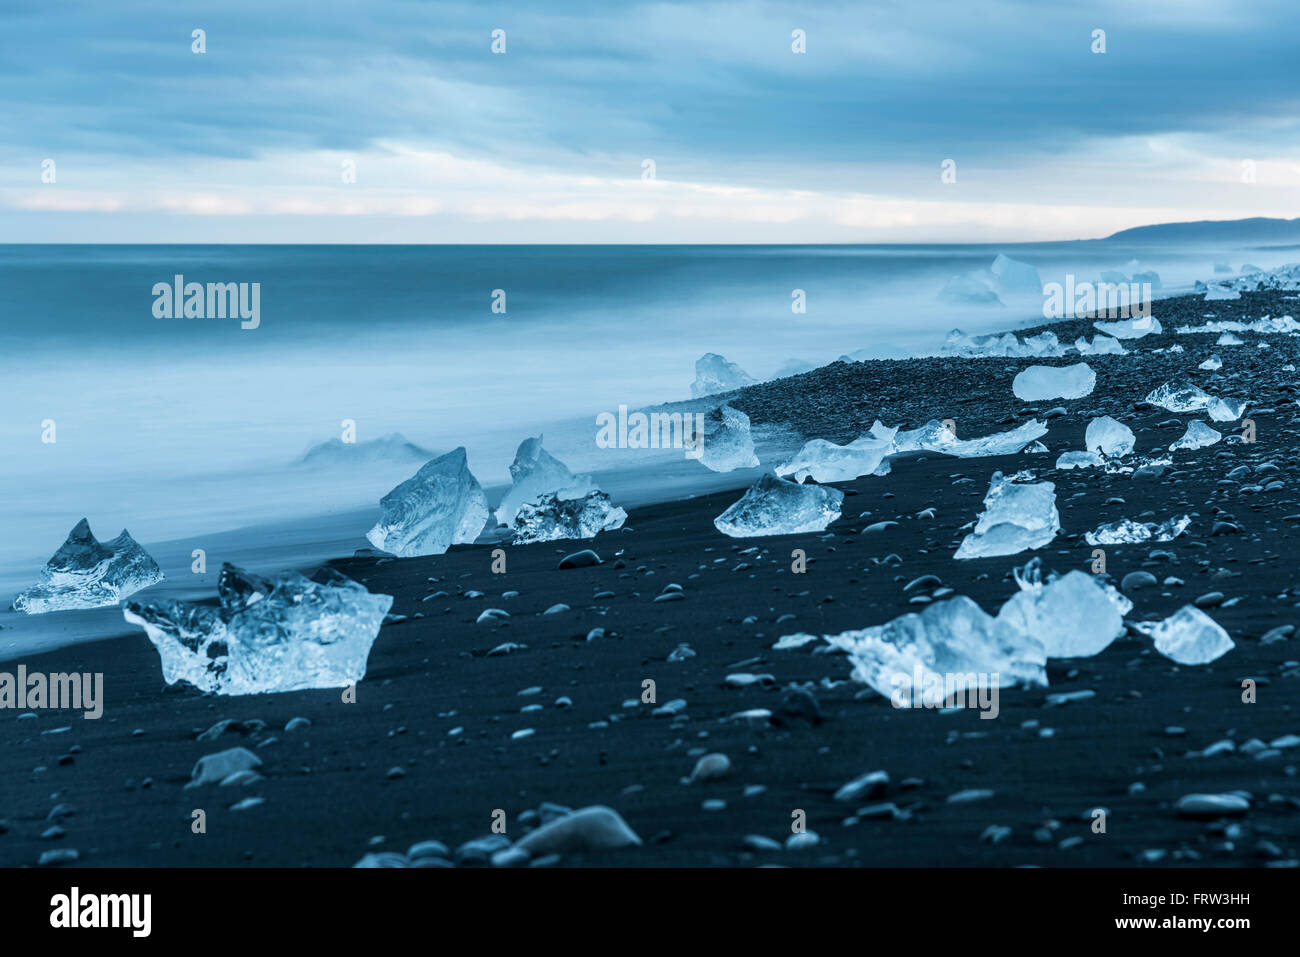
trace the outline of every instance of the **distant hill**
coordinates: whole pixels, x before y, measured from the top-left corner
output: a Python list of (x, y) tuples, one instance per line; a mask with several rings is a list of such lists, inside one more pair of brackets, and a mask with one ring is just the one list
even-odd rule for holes
[(1149, 225), (1122, 230), (1107, 237), (1102, 241), (1171, 241), (1176, 242), (1245, 243), (1300, 243), (1300, 218), (1290, 219), (1256, 217), (1246, 219), (1223, 221), (1203, 221)]
[(439, 454), (423, 448), (408, 441), (399, 433), (393, 433), (376, 439), (357, 443), (345, 443), (337, 437), (313, 446), (293, 464), (300, 466), (319, 466), (349, 464), (367, 464), (383, 462), (396, 462), (425, 463)]

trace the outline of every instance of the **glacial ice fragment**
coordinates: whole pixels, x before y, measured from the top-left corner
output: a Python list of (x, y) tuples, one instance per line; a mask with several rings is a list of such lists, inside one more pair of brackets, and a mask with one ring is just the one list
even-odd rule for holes
[(894, 452), (930, 451), (962, 458), (987, 457), (1017, 453), (1030, 443), (1046, 434), (1048, 429), (1045, 423), (1032, 419), (1011, 430), (966, 440), (958, 439), (951, 429), (937, 420), (931, 420), (919, 429), (903, 432), (896, 431), (894, 438)]
[(1019, 484), (1003, 477), (1002, 472), (994, 472), (984, 500), (985, 510), (978, 517), (975, 528), (961, 543), (954, 557), (958, 559), (970, 559), (1015, 554), (1024, 550), (1040, 548), (1052, 540), (1060, 530), (1059, 515), (1056, 505), (1054, 484), (1050, 482)]
[(1164, 383), (1146, 396), (1145, 401), (1173, 412), (1193, 412), (1206, 408), (1212, 397), (1195, 385), (1187, 382), (1170, 380)]
[(465, 447), (458, 448), (425, 464), (414, 476), (396, 487), (380, 500), (383, 512), (379, 521), (367, 534), (367, 539), (377, 548), (401, 557), (443, 554), (451, 544), (472, 543), (482, 531), (488, 520), (489, 511), (485, 494), (468, 467)]
[(1131, 429), (1109, 416), (1100, 416), (1092, 420), (1086, 428), (1085, 437), (1085, 445), (1089, 450), (1111, 457), (1122, 457), (1132, 452), (1135, 444), (1135, 436)]
[(1113, 321), (1096, 321), (1092, 324), (1096, 330), (1118, 339), (1130, 340), (1141, 338), (1151, 334), (1159, 334), (1163, 331), (1162, 326), (1158, 319), (1149, 316)]
[(330, 568), (322, 569), (312, 580), (290, 570), (267, 579), (225, 563), (218, 578), (218, 606), (165, 599), (149, 603), (127, 601), (122, 609), (126, 621), (141, 626), (159, 653), (164, 677), (169, 685), (184, 680), (205, 692), (233, 695), (344, 687), (364, 678), (369, 651), (392, 604), (392, 596), (375, 594)]
[(772, 472), (767, 472), (740, 499), (714, 520), (715, 528), (732, 538), (791, 534), (823, 530), (839, 517), (844, 495), (839, 489), (818, 485), (804, 485), (782, 479)]
[(871, 431), (843, 446), (820, 439), (810, 440), (787, 462), (775, 469), (778, 475), (793, 475), (796, 482), (802, 484), (809, 476), (819, 483), (850, 481), (866, 474), (883, 475), (891, 471), (886, 457), (895, 451), (893, 436), (897, 429), (887, 429), (877, 422)]
[(953, 690), (974, 690), (973, 683), (980, 678), (999, 688), (1021, 684), (1046, 686), (1046, 653), (1041, 641), (1023, 630), (984, 612), (974, 601), (963, 595), (928, 605), (922, 612), (905, 614), (883, 624), (824, 637), (827, 642), (847, 652), (853, 667), (852, 678), (866, 684), (901, 707), (942, 704)]
[(1170, 450), (1203, 448), (1214, 444), (1221, 440), (1222, 434), (1199, 420), (1195, 420), (1188, 423), (1185, 434), (1169, 446)]
[(1078, 570), (1073, 570), (1061, 577), (1054, 577), (1045, 584), (1039, 579), (1037, 559), (1022, 573), (1017, 569), (1015, 577), (1021, 590), (1009, 599), (998, 612), (997, 619), (1041, 641), (1048, 658), (1088, 657), (1100, 653), (1125, 631), (1123, 617), (1132, 607), (1132, 602), (1109, 586)]
[(1041, 279), (1037, 269), (1030, 264), (1012, 259), (1000, 253), (996, 257), (990, 269), (1000, 288), (1010, 293), (1041, 295), (1043, 290)]
[(1220, 285), (1215, 284), (1208, 287), (1205, 297), (1205, 301), (1237, 300), (1241, 298), (1240, 291), (1227, 289)]
[(1089, 395), (1094, 389), (1096, 377), (1094, 371), (1084, 362), (1069, 366), (1030, 366), (1018, 373), (1013, 380), (1013, 391), (1016, 397), (1024, 401), (1036, 401), (1058, 398), (1074, 399)]
[(535, 503), (548, 494), (553, 494), (562, 499), (580, 498), (596, 488), (589, 475), (576, 476), (561, 462), (543, 448), (541, 436), (526, 439), (520, 443), (510, 469), (512, 485), (498, 505), (495, 515), (497, 523), (510, 526), (520, 506), (526, 503)]
[(124, 529), (117, 537), (105, 543), (97, 541), (84, 517), (74, 527), (65, 541), (42, 569), (39, 581), (16, 597), (13, 603), (14, 611), (36, 614), (62, 610), (85, 609), (117, 605), (124, 598), (163, 579), (164, 575), (150, 555)]
[(1081, 354), (1104, 355), (1123, 355), (1128, 354), (1118, 339), (1113, 337), (1096, 334), (1090, 345), (1086, 337), (1080, 336), (1075, 342), (1075, 348)]
[(755, 453), (748, 415), (724, 403), (705, 414), (703, 434), (700, 439), (702, 464), (713, 471), (723, 473), (738, 469), (758, 467), (759, 461)]
[(1097, 453), (1090, 451), (1068, 451), (1061, 454), (1056, 461), (1055, 468), (1065, 470), (1080, 468), (1100, 467), (1104, 465), (1104, 461)]
[(1218, 397), (1212, 397), (1205, 408), (1211, 419), (1218, 422), (1236, 421), (1244, 412), (1247, 405), (1247, 400), (1228, 400)]
[(1172, 518), (1162, 523), (1142, 523), (1129, 519), (1123, 519), (1101, 525), (1095, 530), (1085, 533), (1085, 541), (1092, 546), (1106, 545), (1133, 544), (1148, 542), (1169, 542), (1181, 535), (1191, 522), (1191, 517), (1186, 515), (1176, 518)]
[(1222, 367), (1222, 361), (1217, 354), (1213, 354), (1208, 358), (1198, 365), (1198, 369), (1209, 371), (1216, 371)]
[(553, 493), (542, 496), (539, 500), (522, 504), (516, 512), (512, 526), (514, 544), (574, 539), (587, 539), (595, 537), (599, 532), (621, 528), (628, 515), (622, 508), (612, 505), (606, 492), (595, 489), (580, 498), (563, 498)]
[(1222, 627), (1194, 605), (1185, 605), (1179, 611), (1159, 622), (1135, 622), (1133, 627), (1154, 640), (1155, 649), (1161, 654), (1180, 664), (1189, 665), (1205, 664), (1214, 661), (1233, 648), (1235, 644)]
[(1244, 344), (1244, 340), (1232, 333), (1224, 331), (1214, 343), (1219, 346), (1239, 346)]
[(752, 377), (736, 364), (715, 353), (707, 353), (696, 361), (696, 377), (690, 386), (692, 397), (697, 398), (730, 391), (754, 384), (758, 381)]

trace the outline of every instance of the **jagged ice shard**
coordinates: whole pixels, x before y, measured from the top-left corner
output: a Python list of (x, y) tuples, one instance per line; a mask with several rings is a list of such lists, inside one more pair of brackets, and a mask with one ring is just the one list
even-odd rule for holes
[(1054, 484), (1050, 482), (1019, 484), (1003, 477), (1002, 472), (995, 472), (984, 500), (986, 510), (979, 515), (974, 531), (963, 540), (954, 556), (958, 559), (971, 559), (1015, 554), (1024, 550), (1039, 548), (1049, 543), (1060, 530), (1059, 514), (1056, 505)]
[(538, 501), (525, 503), (519, 507), (514, 517), (512, 527), (514, 544), (574, 539), (587, 539), (595, 537), (599, 532), (621, 528), (628, 515), (622, 508), (612, 505), (607, 494), (597, 489), (580, 498), (564, 498), (552, 493), (541, 497)]
[(853, 677), (904, 706), (922, 700), (927, 687), (945, 687), (945, 677), (957, 675), (975, 679), (978, 675), (1002, 688), (1018, 684), (1046, 686), (1046, 656), (1043, 644), (1029, 633), (1003, 620), (988, 615), (970, 597), (959, 596), (927, 606), (922, 612), (905, 614), (881, 625), (825, 636), (826, 642), (847, 652), (853, 665)]
[(852, 480), (866, 474), (885, 475), (891, 470), (886, 456), (895, 453), (894, 436), (898, 429), (887, 429), (878, 420), (869, 432), (843, 447), (825, 440), (815, 439), (808, 442), (787, 462), (776, 469), (778, 475), (794, 475), (795, 481), (802, 483), (809, 477), (820, 483)]
[(1096, 529), (1085, 534), (1086, 543), (1094, 546), (1101, 545), (1132, 544), (1147, 542), (1169, 542), (1182, 534), (1191, 522), (1191, 516), (1184, 515), (1178, 518), (1173, 518), (1161, 523), (1142, 523), (1129, 519), (1103, 524)]
[(738, 469), (758, 467), (759, 460), (755, 453), (748, 415), (726, 404), (705, 413), (703, 434), (699, 440), (701, 444), (701, 463), (712, 471), (724, 473)]
[(1186, 382), (1175, 382), (1171, 380), (1161, 385), (1146, 396), (1145, 401), (1152, 404), (1173, 412), (1187, 412), (1198, 411), (1205, 408), (1211, 400), (1211, 396), (1193, 384)]
[(758, 381), (752, 377), (736, 364), (715, 353), (707, 353), (696, 361), (696, 378), (691, 384), (691, 396), (697, 398), (730, 391), (754, 384)]
[(42, 569), (39, 581), (16, 597), (13, 603), (14, 611), (37, 614), (63, 610), (85, 609), (117, 605), (124, 598), (163, 579), (164, 575), (154, 560), (124, 529), (116, 538), (104, 543), (95, 539), (85, 517), (74, 526), (65, 541)]
[(510, 469), (512, 485), (498, 505), (495, 515), (498, 524), (512, 525), (517, 511), (524, 504), (537, 502), (544, 496), (553, 494), (562, 499), (581, 498), (597, 488), (588, 475), (576, 476), (561, 462), (543, 448), (541, 436), (526, 439), (520, 443)]
[(1202, 422), (1195, 420), (1188, 423), (1185, 434), (1169, 446), (1169, 450), (1190, 449), (1197, 449), (1213, 445), (1222, 439), (1221, 433)]
[(1084, 572), (1073, 570), (1044, 584), (1039, 579), (1038, 562), (1036, 558), (1022, 573), (1016, 569), (1016, 580), (1021, 590), (1006, 602), (998, 612), (997, 619), (1032, 636), (1042, 643), (1048, 658), (1087, 657), (1100, 653), (1125, 631), (1123, 617), (1132, 607), (1131, 601), (1107, 585), (1101, 584)]
[(482, 531), (488, 520), (489, 511), (485, 494), (468, 467), (465, 447), (461, 447), (427, 463), (411, 478), (397, 486), (380, 501), (383, 511), (380, 521), (367, 533), (367, 539), (377, 548), (400, 557), (443, 554), (451, 544), (472, 543)]
[(1133, 318), (1110, 322), (1096, 321), (1092, 325), (1099, 331), (1117, 339), (1138, 339), (1150, 334), (1159, 334), (1163, 331), (1162, 326), (1158, 319), (1148, 316), (1147, 317)]
[(392, 596), (373, 593), (334, 570), (325, 567), (311, 580), (295, 572), (284, 572), (267, 579), (225, 563), (218, 579), (219, 606), (169, 600), (146, 603), (128, 601), (122, 609), (126, 621), (141, 626), (159, 653), (164, 677), (169, 685), (183, 680), (206, 692), (234, 695), (345, 687), (364, 677), (369, 651), (392, 604)]
[(1095, 386), (1096, 374), (1086, 362), (1068, 366), (1030, 366), (1016, 375), (1013, 381), (1013, 392), (1018, 399), (1028, 402), (1059, 398), (1071, 399), (1083, 397), (1091, 393)]
[(1047, 434), (1048, 427), (1038, 420), (1032, 419), (1011, 430), (968, 440), (958, 439), (952, 430), (937, 420), (931, 420), (919, 429), (905, 432), (895, 431), (893, 452), (898, 453), (917, 451), (931, 451), (962, 458), (987, 457), (1017, 453), (1030, 443)]
[(1178, 612), (1159, 622), (1138, 622), (1133, 624), (1136, 629), (1154, 640), (1154, 646), (1159, 653), (1180, 664), (1189, 665), (1205, 664), (1214, 661), (1236, 646), (1224, 629), (1204, 612), (1192, 605), (1185, 605)]
[(720, 532), (732, 537), (747, 537), (803, 533), (823, 530), (841, 515), (843, 492), (833, 488), (819, 485), (802, 485), (779, 478), (774, 472), (768, 472), (735, 503), (713, 521)]

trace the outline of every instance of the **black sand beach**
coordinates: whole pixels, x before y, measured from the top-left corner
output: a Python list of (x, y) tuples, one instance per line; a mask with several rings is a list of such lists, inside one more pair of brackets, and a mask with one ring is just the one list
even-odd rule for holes
[[(1006, 429), (1060, 405), (1044, 440), (1051, 453), (965, 460), (929, 453), (895, 460), (891, 474), (845, 483), (844, 515), (821, 534), (730, 540), (711, 524), (741, 489), (631, 510), (626, 528), (588, 541), (506, 547), (507, 573), (492, 573), (492, 545), (456, 546), (443, 556), (411, 559), (342, 558), (332, 564), (373, 591), (393, 595), (398, 622), (383, 627), (353, 704), (333, 690), (231, 698), (165, 688), (156, 651), (139, 631), (22, 660), (29, 670), (104, 672), (104, 718), (90, 722), (71, 712), (0, 713), (0, 866), (35, 865), (44, 851), (74, 847), (83, 866), (353, 865), (363, 857), (437, 839), (449, 850), (490, 833), (495, 810), (505, 811), (508, 838), (522, 837), (545, 804), (614, 807), (645, 842), (639, 847), (543, 859), (533, 864), (640, 866), (1058, 866), (1294, 865), (1300, 857), (1300, 748), (1256, 758), (1254, 745), (1300, 733), (1300, 656), (1293, 631), (1300, 601), (1300, 498), (1290, 469), (1300, 443), (1295, 422), (1300, 338), (1244, 333), (1245, 346), (1215, 347), (1215, 336), (1174, 334), (1175, 325), (1296, 312), (1296, 297), (1262, 292), (1225, 303), (1186, 297), (1155, 304), (1165, 333), (1126, 343), (1134, 355), (1084, 357), (1098, 375), (1091, 396), (1027, 407), (1012, 396), (1011, 379), (1023, 367), (1078, 359), (948, 359), (839, 363), (732, 395), (755, 425), (787, 425), (808, 437), (848, 441), (878, 418), (890, 425), (953, 418), (963, 439)], [(992, 612), (1017, 589), (1010, 571), (1038, 555), (1047, 570), (1089, 569), (1093, 554), (1082, 533), (1119, 517), (1158, 522), (1183, 512), (1194, 517), (1187, 534), (1168, 544), (1106, 547), (1112, 581), (1141, 569), (1182, 583), (1133, 589), (1131, 621), (1163, 617), (1200, 597), (1237, 646), (1213, 664), (1181, 668), (1132, 633), (1093, 658), (1049, 662), (1049, 689), (1003, 689), (996, 721), (971, 712), (904, 711), (852, 680), (844, 655), (772, 650), (781, 635), (862, 628), (920, 608), (905, 585), (926, 574)], [(1141, 403), (1151, 388), (1183, 376), (1216, 395), (1249, 399), (1257, 440), (1181, 453), (1158, 479), (1050, 468), (1060, 452), (1080, 448), (1090, 418), (1110, 414), (1135, 430), (1139, 454), (1169, 446), (1190, 418)], [(976, 518), (991, 474), (1029, 468), (1056, 485), (1063, 533), (1047, 548), (1006, 558), (953, 561), (962, 527)], [(184, 788), (198, 757), (237, 745), (260, 756), (262, 779), (246, 786)], [(1182, 819), (1172, 806), (1185, 793), (1250, 791), (1252, 810), (1230, 822)], [(753, 834), (784, 845), (798, 810), (821, 841), (809, 848), (758, 850)], [(889, 783), (848, 803), (833, 796), (845, 782), (882, 769)], [(702, 754), (727, 754), (730, 776), (683, 784)], [(560, 557), (590, 545), (603, 565), (557, 570)], [(1081, 321), (1050, 325), (1064, 343), (1092, 328)], [(1084, 691), (1094, 695), (1052, 707), (1048, 694)], [(744, 687), (727, 684), (737, 672), (771, 676)], [(196, 738), (225, 718), (236, 723), (211, 741)], [(1091, 810), (1108, 809), (1106, 833), (1093, 833)], [(791, 550), (806, 550), (807, 573), (792, 573)], [(502, 622), (475, 622), (487, 607), (510, 612)], [(206, 810), (207, 833), (191, 833), (192, 811)], [(1196, 371), (1211, 352), (1224, 358), (1219, 372)], [(682, 586), (681, 600), (654, 601), (670, 583)], [(1257, 701), (1242, 703), (1244, 678), (1257, 682)], [(686, 703), (676, 716), (653, 713), (676, 698)], [(655, 682), (656, 704), (640, 703), (645, 680)], [(1197, 754), (1224, 739), (1235, 743), (1228, 753)], [(771, 719), (732, 717), (761, 707)], [(695, 654), (668, 660), (683, 643)], [(311, 727), (284, 730), (298, 716)]]

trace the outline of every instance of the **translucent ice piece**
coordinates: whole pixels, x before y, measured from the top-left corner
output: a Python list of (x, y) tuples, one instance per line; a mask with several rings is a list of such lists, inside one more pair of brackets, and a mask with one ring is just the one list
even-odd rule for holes
[(1198, 365), (1198, 368), (1202, 370), (1213, 371), (1220, 369), (1222, 366), (1222, 359), (1215, 353)]
[(697, 398), (730, 391), (754, 384), (758, 381), (752, 377), (736, 364), (727, 361), (723, 356), (709, 352), (696, 361), (696, 378), (691, 385), (691, 396)]
[(1017, 569), (1016, 578), (1021, 590), (1007, 601), (998, 612), (997, 619), (1032, 636), (1042, 643), (1048, 658), (1085, 657), (1098, 654), (1125, 631), (1123, 617), (1132, 607), (1132, 603), (1120, 593), (1083, 572), (1074, 570), (1045, 584), (1038, 579), (1036, 559), (1022, 575)]
[(954, 556), (958, 559), (970, 559), (1014, 554), (1029, 549), (1039, 548), (1050, 542), (1060, 530), (1059, 514), (1056, 505), (1054, 484), (1050, 482), (1016, 484), (1004, 478), (1001, 472), (995, 472), (984, 500), (986, 510), (979, 515), (974, 531), (963, 540)]
[(1212, 421), (1223, 422), (1235, 421), (1240, 418), (1248, 404), (1246, 400), (1226, 400), (1215, 396), (1207, 403), (1206, 410)]
[(1192, 605), (1185, 605), (1173, 615), (1159, 622), (1135, 622), (1134, 627), (1154, 640), (1155, 649), (1161, 654), (1180, 664), (1189, 665), (1205, 664), (1214, 661), (1236, 646), (1224, 629), (1204, 612)]
[(1138, 339), (1151, 334), (1159, 334), (1163, 331), (1159, 320), (1153, 317), (1148, 316), (1109, 322), (1099, 321), (1092, 323), (1095, 329), (1112, 337), (1125, 340)]
[(759, 461), (755, 453), (748, 415), (726, 404), (705, 413), (703, 434), (701, 440), (701, 463), (712, 471), (725, 473), (738, 469), (758, 467)]
[(779, 478), (775, 473), (769, 472), (745, 492), (744, 496), (713, 521), (716, 528), (730, 537), (746, 537), (791, 534), (823, 530), (841, 515), (843, 493), (831, 487), (799, 484)]
[(488, 519), (489, 510), (485, 493), (468, 468), (465, 447), (461, 447), (427, 463), (411, 478), (397, 486), (381, 500), (382, 516), (366, 537), (377, 548), (401, 557), (443, 554), (451, 544), (472, 543), (482, 531)]
[(1032, 419), (1008, 431), (971, 439), (960, 439), (946, 426), (937, 420), (931, 420), (919, 429), (897, 433), (894, 437), (895, 452), (931, 451), (963, 458), (985, 457), (1018, 453), (1027, 445), (1047, 433), (1048, 427), (1038, 420)]
[(886, 457), (895, 451), (894, 436), (896, 429), (887, 429), (877, 421), (870, 432), (842, 447), (825, 440), (817, 439), (809, 441), (787, 462), (776, 469), (778, 475), (794, 475), (795, 481), (802, 483), (809, 477), (820, 483), (852, 480), (867, 474), (883, 475), (890, 471)]
[(1085, 540), (1090, 546), (1172, 541), (1190, 525), (1191, 517), (1185, 515), (1162, 523), (1142, 523), (1127, 519), (1104, 524), (1092, 531), (1085, 533)]
[(123, 598), (164, 579), (163, 574), (152, 558), (124, 529), (117, 537), (103, 544), (95, 539), (85, 517), (74, 527), (65, 541), (43, 568), (38, 582), (17, 596), (12, 604), (15, 611), (37, 614), (61, 610), (84, 609), (117, 605)]
[(521, 505), (538, 501), (546, 494), (556, 494), (560, 499), (580, 498), (596, 488), (589, 475), (576, 476), (561, 462), (542, 447), (542, 436), (521, 441), (511, 466), (512, 486), (505, 494), (495, 513), (497, 523), (509, 526), (513, 524), (515, 514)]
[(946, 689), (962, 678), (968, 688), (981, 678), (994, 688), (1022, 684), (1046, 686), (1046, 653), (1041, 641), (1017, 627), (987, 614), (970, 598), (958, 596), (926, 606), (922, 612), (905, 614), (881, 625), (825, 636), (826, 642), (847, 652), (853, 665), (853, 679), (863, 682), (904, 708), (919, 703), (936, 704), (926, 688)]
[(1104, 463), (1101, 457), (1092, 451), (1067, 451), (1059, 456), (1055, 464), (1056, 469), (1067, 470), (1077, 468), (1101, 467)]
[(1058, 398), (1072, 399), (1086, 396), (1094, 390), (1096, 377), (1094, 371), (1085, 362), (1068, 366), (1030, 366), (1016, 375), (1013, 381), (1013, 393), (1021, 400), (1030, 402)]
[(1102, 416), (1093, 419), (1086, 428), (1085, 437), (1085, 446), (1091, 451), (1110, 457), (1123, 457), (1134, 450), (1135, 436), (1131, 429), (1109, 416)]
[(539, 501), (526, 503), (520, 506), (515, 515), (512, 527), (515, 544), (573, 539), (588, 539), (603, 531), (621, 528), (628, 515), (622, 508), (612, 505), (607, 493), (594, 489), (581, 498), (567, 499), (551, 494), (542, 496)]
[(295, 572), (284, 572), (267, 579), (227, 564), (222, 567), (218, 583), (219, 606), (169, 600), (146, 603), (128, 601), (122, 610), (126, 621), (141, 626), (160, 654), (163, 676), (169, 684), (185, 680), (205, 692), (234, 695), (348, 686), (364, 677), (369, 651), (393, 602), (392, 596), (370, 593), (360, 584), (327, 567), (311, 580)]
[(1171, 380), (1161, 385), (1146, 396), (1145, 401), (1172, 412), (1189, 412), (1202, 410), (1208, 406), (1212, 397), (1195, 385), (1184, 381), (1175, 381)]
[(1214, 444), (1220, 441), (1222, 437), (1221, 433), (1202, 422), (1195, 420), (1188, 423), (1185, 434), (1169, 446), (1170, 450), (1203, 448)]

